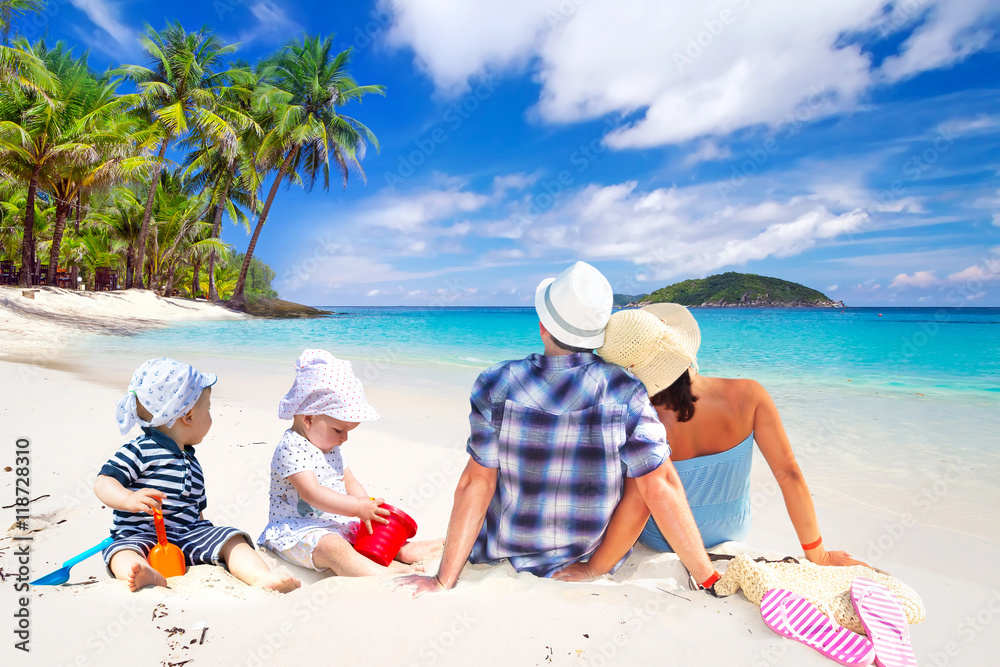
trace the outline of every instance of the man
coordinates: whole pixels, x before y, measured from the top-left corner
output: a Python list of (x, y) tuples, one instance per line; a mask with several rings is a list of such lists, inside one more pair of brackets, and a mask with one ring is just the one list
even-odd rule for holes
[[(605, 535), (632, 530), (624, 517), (643, 514), (634, 507), (649, 506), (659, 527), (697, 583), (709, 588), (717, 578), (704, 549), (680, 482), (670, 462), (666, 434), (642, 384), (620, 368), (604, 361), (592, 352), (604, 343), (604, 330), (612, 311), (612, 288), (600, 271), (579, 261), (555, 278), (542, 281), (537, 290), (535, 304), (544, 353), (496, 365), (480, 374), (471, 394), (469, 461), (459, 481), (438, 575), (411, 575), (399, 579), (401, 585), (413, 585), (415, 595), (454, 587), (467, 560), (478, 564), (508, 558), (516, 570), (547, 577), (567, 568), (578, 573)], [(617, 564), (602, 564), (601, 572)]]

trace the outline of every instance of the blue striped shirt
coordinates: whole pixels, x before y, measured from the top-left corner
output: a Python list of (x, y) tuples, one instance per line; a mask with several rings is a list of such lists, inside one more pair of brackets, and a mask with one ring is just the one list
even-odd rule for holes
[(471, 434), (466, 448), (475, 461), (485, 467), (498, 469), (497, 487), (469, 561), (477, 563), (508, 558), (516, 570), (546, 576), (591, 554), (597, 547), (622, 496), (625, 477), (641, 477), (657, 469), (670, 454), (666, 434), (642, 384), (624, 370), (588, 353), (559, 356), (531, 355), (527, 359), (502, 363), (481, 373), (471, 392)]
[[(200, 513), (207, 505), (203, 473), (192, 447), (181, 449), (172, 439), (155, 429), (143, 427), (143, 435), (123, 445), (101, 469), (99, 474), (114, 478), (130, 491), (137, 491), (147, 487), (165, 493), (162, 509), (167, 530), (182, 528), (198, 522)], [(115, 510), (112, 534), (116, 538), (139, 532), (154, 531), (152, 514)]]

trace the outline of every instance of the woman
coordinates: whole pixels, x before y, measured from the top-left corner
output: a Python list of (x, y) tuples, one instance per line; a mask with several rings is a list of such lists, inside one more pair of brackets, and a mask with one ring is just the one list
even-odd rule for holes
[[(612, 316), (606, 330), (606, 344), (597, 351), (604, 359), (629, 369), (646, 387), (652, 403), (667, 432), (672, 461), (681, 481), (706, 548), (745, 538), (750, 528), (751, 514), (749, 486), (753, 444), (757, 443), (780, 488), (789, 516), (807, 558), (820, 565), (863, 565), (844, 551), (827, 551), (824, 547), (809, 490), (796, 461), (776, 407), (766, 390), (756, 380), (710, 378), (697, 373), (696, 355), (702, 341), (698, 324), (685, 306), (663, 302), (638, 310), (619, 311)], [(574, 566), (554, 575), (559, 579), (576, 580), (605, 574), (633, 546), (636, 536), (645, 546), (658, 551), (673, 551), (660, 532), (638, 494), (628, 488), (603, 542), (588, 563)]]

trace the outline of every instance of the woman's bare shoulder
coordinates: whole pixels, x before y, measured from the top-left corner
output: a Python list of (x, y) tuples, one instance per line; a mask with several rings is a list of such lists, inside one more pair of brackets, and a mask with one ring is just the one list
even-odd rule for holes
[(712, 378), (712, 382), (717, 384), (718, 390), (726, 392), (734, 396), (742, 398), (746, 398), (768, 393), (758, 381), (746, 378), (720, 378)]

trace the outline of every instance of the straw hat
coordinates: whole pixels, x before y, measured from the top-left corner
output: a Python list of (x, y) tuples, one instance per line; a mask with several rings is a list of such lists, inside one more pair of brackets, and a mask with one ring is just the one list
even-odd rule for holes
[(608, 361), (627, 368), (644, 384), (649, 395), (653, 396), (671, 385), (690, 367), (697, 373), (697, 354), (701, 341), (700, 328), (687, 308), (675, 303), (656, 303), (639, 310), (623, 310), (612, 315), (606, 329), (605, 344), (596, 352)]
[(851, 584), (857, 578), (862, 577), (883, 584), (891, 591), (904, 610), (909, 624), (921, 623), (926, 617), (924, 604), (914, 589), (895, 578), (862, 566), (820, 566), (813, 563), (761, 562), (754, 561), (745, 554), (738, 554), (713, 588), (719, 596), (728, 596), (741, 589), (748, 600), (759, 606), (762, 598), (768, 591), (777, 588), (786, 589), (813, 601), (824, 614), (830, 615), (840, 625), (860, 634), (865, 634), (865, 630), (851, 602)]
[(536, 289), (535, 308), (541, 322), (554, 338), (565, 345), (587, 349), (597, 348), (604, 343), (604, 331), (613, 306), (613, 290), (606, 278), (595, 267), (579, 261), (555, 277), (543, 280)]

